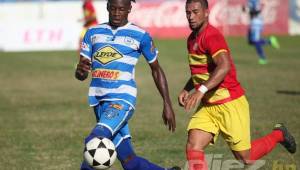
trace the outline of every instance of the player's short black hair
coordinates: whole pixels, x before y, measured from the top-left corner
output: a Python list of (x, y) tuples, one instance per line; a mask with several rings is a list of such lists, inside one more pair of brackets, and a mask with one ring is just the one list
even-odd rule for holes
[(186, 3), (196, 2), (200, 2), (203, 8), (204, 7), (206, 9), (208, 9), (208, 1), (206, 0), (186, 0)]

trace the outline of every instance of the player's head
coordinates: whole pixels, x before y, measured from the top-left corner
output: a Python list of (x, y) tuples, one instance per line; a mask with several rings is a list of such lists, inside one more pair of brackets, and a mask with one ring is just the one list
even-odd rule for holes
[(189, 27), (194, 31), (199, 30), (204, 24), (204, 23), (208, 22), (208, 17), (209, 13), (208, 6), (208, 1), (206, 0), (187, 0), (186, 3), (186, 16), (189, 23)]
[(135, 0), (108, 0), (107, 5), (107, 9), (109, 13), (109, 24), (114, 27), (119, 27), (125, 25), (128, 21), (128, 15), (131, 11), (132, 6), (131, 5), (131, 1), (135, 2)]

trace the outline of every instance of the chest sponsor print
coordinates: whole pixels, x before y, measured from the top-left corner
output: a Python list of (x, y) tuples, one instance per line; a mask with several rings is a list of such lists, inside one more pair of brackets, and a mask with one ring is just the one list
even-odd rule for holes
[(120, 71), (116, 70), (102, 69), (97, 69), (92, 72), (92, 77), (95, 78), (99, 78), (109, 80), (118, 80), (120, 76)]
[(105, 46), (101, 48), (96, 52), (94, 53), (93, 58), (97, 61), (104, 65), (105, 65), (114, 61), (118, 59), (123, 58), (123, 56), (118, 50), (113, 47), (109, 45)]

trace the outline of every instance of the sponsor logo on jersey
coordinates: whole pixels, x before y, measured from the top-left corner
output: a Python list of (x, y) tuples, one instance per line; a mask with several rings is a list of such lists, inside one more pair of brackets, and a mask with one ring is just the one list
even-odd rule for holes
[(95, 78), (99, 78), (109, 80), (118, 80), (118, 79), (120, 75), (120, 71), (116, 70), (102, 69), (97, 69), (92, 72), (92, 77)]
[(102, 64), (105, 65), (109, 63), (118, 59), (122, 58), (123, 56), (118, 50), (113, 47), (109, 45), (105, 46), (99, 49), (98, 51), (94, 53), (93, 58), (98, 61)]
[(112, 104), (109, 106), (118, 110), (122, 110), (123, 108), (123, 106), (118, 104)]

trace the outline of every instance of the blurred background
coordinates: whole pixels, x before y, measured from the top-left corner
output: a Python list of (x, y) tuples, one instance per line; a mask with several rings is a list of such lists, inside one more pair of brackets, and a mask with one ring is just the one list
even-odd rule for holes
[[(78, 50), (80, 34), (84, 24), (82, 7), (83, 1), (75, 0), (62, 1), (34, 0), (0, 0), (0, 154), (0, 169), (7, 170), (71, 170), (78, 169), (82, 160), (83, 143), (84, 139), (95, 125), (94, 115), (87, 102), (89, 80), (81, 82), (74, 78), (75, 67), (78, 62)], [(262, 13), (264, 24), (264, 36), (275, 35), (278, 39), (281, 47), (278, 51), (269, 46), (264, 47), (268, 60), (268, 64), (260, 66), (257, 62), (258, 58), (254, 48), (248, 45), (247, 38), (247, 32), (249, 25), (249, 15), (241, 9), (246, 4), (246, 0), (209, 0), (210, 6), (210, 22), (226, 35), (226, 39), (231, 49), (231, 53), (236, 65), (239, 81), (245, 89), (250, 104), (251, 116), (251, 135), (253, 140), (270, 132), (275, 123), (282, 122), (286, 124), (299, 143), (300, 139), (300, 57), (300, 0), (263, 0), (264, 6)], [(133, 144), (138, 154), (162, 166), (171, 167), (175, 165), (186, 167), (185, 156), (186, 129), (189, 119), (193, 112), (187, 113), (177, 104), (177, 97), (184, 84), (188, 80), (190, 72), (187, 59), (186, 38), (190, 31), (186, 21), (184, 0), (137, 0), (130, 15), (130, 21), (146, 29), (154, 38), (155, 44), (159, 50), (159, 59), (168, 80), (171, 98), (176, 116), (177, 128), (175, 133), (169, 133), (161, 120), (162, 102), (151, 76), (151, 72), (142, 56), (137, 65), (136, 74), (136, 79), (138, 87), (138, 96), (135, 114), (130, 121)], [(272, 153), (263, 158), (264, 164), (258, 169), (273, 170), (295, 170), (300, 168), (300, 151), (293, 155), (287, 153), (285, 149), (279, 145)], [(212, 156), (212, 170), (239, 169), (244, 169), (233, 157), (225, 142), (220, 137), (217, 143), (212, 147), (207, 147), (206, 154)], [(107, 21), (106, 1), (95, 0), (94, 4), (99, 24)], [(121, 166), (117, 161), (110, 170), (120, 170)]]
[[(82, 23), (78, 21), (83, 17), (82, 10), (82, 1), (78, 0), (69, 0), (65, 1), (53, 0), (0, 0), (0, 36), (2, 37), (0, 41), (0, 50), (4, 51), (55, 50), (72, 50), (77, 48), (78, 37), (82, 27)], [(138, 0), (134, 7), (130, 16), (130, 20), (134, 23), (144, 28), (148, 31), (156, 38), (183, 38), (187, 36), (189, 31), (185, 17), (185, 2), (181, 0)], [(264, 8), (262, 13), (265, 25), (264, 34), (295, 35), (300, 34), (300, 0), (263, 0)], [(242, 36), (246, 35), (249, 18), (248, 13), (242, 11), (242, 6), (246, 4), (246, 0), (210, 0), (210, 21), (212, 25), (216, 26), (227, 36)], [(93, 2), (96, 9), (98, 22), (107, 22), (106, 0), (101, 1), (97, 0)]]

